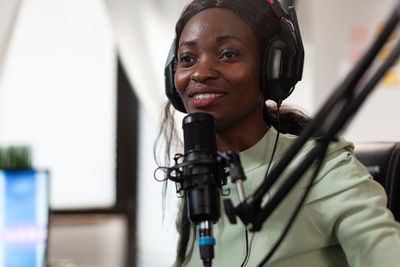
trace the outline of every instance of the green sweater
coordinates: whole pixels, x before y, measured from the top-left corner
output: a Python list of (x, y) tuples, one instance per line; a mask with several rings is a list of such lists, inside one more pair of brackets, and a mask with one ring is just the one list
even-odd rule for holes
[[(354, 157), (352, 144), (340, 138), (339, 142), (330, 145), (323, 165), (305, 203), (291, 229), (283, 242), (267, 265), (277, 267), (337, 267), (354, 266), (367, 267), (371, 266), (388, 267), (400, 266), (400, 224), (394, 220), (390, 211), (386, 209), (386, 198), (384, 190), (377, 182), (373, 181), (367, 171)], [(305, 175), (264, 224), (261, 231), (249, 234), (250, 257), (246, 266), (257, 266), (275, 243), (304, 192), (313, 171), (309, 169)], [(216, 240), (215, 255), (212, 264), (217, 267), (227, 266), (232, 267), (240, 266), (245, 258), (246, 245), (245, 238), (245, 227), (239, 219), (236, 225), (231, 225), (223, 211), (221, 217), (213, 227), (214, 236)], [(247, 177), (244, 183), (246, 195), (251, 195), (263, 180), (271, 154), (277, 132), (272, 127), (256, 145), (240, 153), (241, 161)], [(290, 135), (281, 134), (274, 159), (273, 164), (277, 163), (297, 137)], [(306, 145), (301, 154), (285, 171), (283, 175), (268, 194), (272, 196), (286, 175), (301, 162), (305, 155), (313, 146), (312, 141)], [(188, 259), (183, 266), (203, 267), (196, 242), (192, 250), (188, 249)], [(235, 185), (229, 184), (224, 189), (231, 189), (229, 197), (235, 206), (239, 203)]]

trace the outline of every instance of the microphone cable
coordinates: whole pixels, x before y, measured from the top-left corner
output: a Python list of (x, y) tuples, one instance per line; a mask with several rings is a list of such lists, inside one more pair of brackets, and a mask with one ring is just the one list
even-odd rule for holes
[[(276, 115), (276, 128), (277, 134), (274, 143), (273, 149), (267, 168), (265, 176), (267, 176), (269, 172), (273, 159), (275, 155), (276, 150), (279, 139), (280, 131), (280, 110), (281, 102), (278, 102), (277, 104)], [(245, 257), (241, 265), (241, 267), (245, 267), (246, 266), (250, 256), (250, 252), (248, 236), (248, 231), (249, 230), (245, 229), (245, 240), (246, 252)]]
[(249, 248), (248, 235), (248, 231), (249, 230), (245, 229), (245, 238), (246, 252), (244, 260), (241, 265), (241, 267), (245, 267), (249, 258)]
[(272, 154), (268, 164), (267, 169), (265, 176), (266, 177), (267, 177), (272, 163), (273, 159), (275, 155), (276, 150), (279, 139), (280, 131), (280, 110), (281, 102), (277, 103), (276, 116), (276, 129), (277, 133), (273, 148)]
[(309, 183), (301, 199), (295, 209), (287, 224), (282, 232), (281, 236), (278, 239), (270, 251), (258, 266), (259, 267), (261, 267), (269, 261), (272, 256), (276, 251), (284, 239), (287, 235), (292, 225), (300, 211), (300, 210), (304, 203), (311, 189), (312, 185), (316, 178), (322, 165), (324, 159), (328, 144), (326, 142), (325, 144), (324, 151), (320, 156), (318, 159), (318, 164), (315, 170), (314, 171)]

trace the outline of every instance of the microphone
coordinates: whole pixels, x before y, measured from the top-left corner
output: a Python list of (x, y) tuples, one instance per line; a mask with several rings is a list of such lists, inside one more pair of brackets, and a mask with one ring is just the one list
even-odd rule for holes
[[(240, 199), (244, 202), (244, 192), (242, 183), (246, 178), (240, 162), (239, 153), (230, 151), (224, 152), (219, 152), (216, 147), (215, 124), (214, 116), (202, 112), (190, 114), (184, 117), (182, 125), (184, 142), (184, 154), (176, 154), (174, 158), (175, 164), (171, 167), (160, 167), (155, 170), (154, 177), (157, 181), (162, 181), (168, 179), (176, 183), (177, 193), (180, 197), (184, 197), (187, 218), (196, 225), (199, 233), (198, 244), (200, 251), (200, 255), (204, 266), (211, 266), (212, 259), (214, 258), (214, 249), (215, 241), (212, 231), (212, 224), (216, 222), (220, 216), (220, 194), (222, 191), (222, 186), (226, 184), (228, 175), (230, 176), (232, 182), (236, 183)], [(162, 179), (158, 179), (156, 174), (158, 170), (164, 170), (166, 177)], [(229, 194), (229, 190), (224, 193), (229, 195)], [(229, 203), (231, 207), (233, 210), (233, 205)], [(235, 217), (235, 213), (231, 214)]]
[(200, 251), (200, 256), (203, 262), (204, 266), (211, 266), (211, 262), (214, 257), (214, 250), (215, 240), (212, 233), (212, 223), (214, 223), (220, 218), (220, 194), (219, 190), (223, 183), (224, 171), (218, 162), (217, 155), (215, 131), (215, 121), (212, 115), (205, 113), (193, 113), (184, 117), (182, 126), (183, 130), (184, 144), (184, 159), (180, 165), (182, 170), (181, 185), (185, 192), (185, 198), (188, 218), (197, 225), (199, 235), (198, 239), (198, 243)]

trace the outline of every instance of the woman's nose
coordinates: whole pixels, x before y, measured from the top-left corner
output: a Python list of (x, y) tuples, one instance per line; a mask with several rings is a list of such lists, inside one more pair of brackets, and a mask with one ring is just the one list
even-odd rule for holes
[(198, 61), (194, 68), (190, 78), (195, 81), (200, 82), (205, 81), (211, 79), (215, 79), (218, 77), (217, 64), (210, 56), (205, 56), (203, 57), (198, 59)]

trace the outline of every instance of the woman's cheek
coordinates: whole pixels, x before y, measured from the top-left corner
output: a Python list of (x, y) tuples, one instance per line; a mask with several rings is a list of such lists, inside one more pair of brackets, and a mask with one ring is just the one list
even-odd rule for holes
[(189, 79), (188, 80), (189, 76), (186, 72), (177, 70), (175, 74), (174, 80), (175, 84), (176, 89), (177, 87), (178, 92), (181, 96), (182, 97), (184, 96), (184, 92)]

